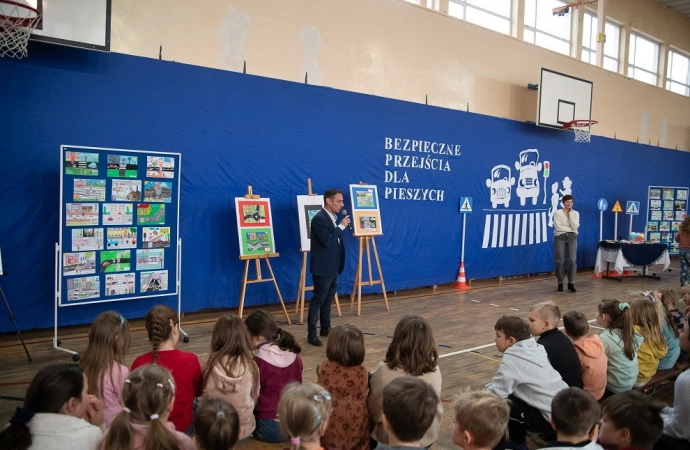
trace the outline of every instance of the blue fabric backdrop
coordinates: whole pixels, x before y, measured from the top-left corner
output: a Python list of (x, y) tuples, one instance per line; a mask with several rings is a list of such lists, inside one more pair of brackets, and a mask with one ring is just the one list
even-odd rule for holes
[[(554, 193), (572, 192), (581, 217), (578, 259), (580, 266), (594, 266), (599, 220), (596, 200), (638, 200), (645, 206), (648, 185), (688, 186), (690, 154), (594, 136), (590, 144), (575, 144), (571, 133), (488, 116), (163, 61), (32, 43), (29, 57), (22, 60), (0, 59), (0, 160), (2, 203), (0, 238), (3, 266), (9, 274), (0, 278), (21, 329), (49, 327), (53, 324), (55, 245), (58, 239), (59, 145), (65, 144), (181, 153), (182, 311), (237, 306), (242, 275), (233, 198), (244, 194), (250, 184), (258, 195), (271, 198), (278, 258), (271, 261), (285, 300), (295, 300), (301, 259), (295, 195), (306, 193), (306, 179), (311, 177), (316, 192), (361, 181), (378, 185), (384, 234), (376, 240), (387, 288), (393, 290), (452, 282), (458, 271), (463, 216), (457, 212), (460, 196), (473, 197), (473, 212), (467, 215), (465, 262), (468, 279), (552, 271), (552, 229), (548, 225), (549, 206)], [(78, 306), (60, 309), (60, 325), (86, 323), (104, 309), (117, 309), (127, 317), (143, 317), (153, 301), (133, 300), (101, 305)], [(349, 257), (338, 291), (342, 294), (351, 292), (356, 262), (357, 239), (345, 237)], [(277, 303), (272, 284), (249, 285), (246, 305)], [(613, 214), (608, 211), (604, 221), (605, 237), (613, 238)], [(635, 217), (634, 230), (643, 231), (645, 210)], [(628, 216), (619, 215), (619, 235), (628, 229)], [(0, 319), (0, 331), (12, 330), (11, 322)], [(544, 161), (550, 162), (549, 177), (544, 179)]]

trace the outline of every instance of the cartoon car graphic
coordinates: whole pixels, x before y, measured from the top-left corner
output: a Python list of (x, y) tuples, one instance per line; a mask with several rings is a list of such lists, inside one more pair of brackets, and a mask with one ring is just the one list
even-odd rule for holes
[(508, 207), (511, 198), (512, 188), (511, 186), (515, 184), (515, 178), (511, 176), (511, 169), (505, 165), (496, 165), (491, 172), (491, 178), (486, 180), (487, 187), (490, 188), (490, 199), (492, 204), (492, 208), (496, 208), (498, 204), (502, 204), (506, 207)]
[(516, 190), (517, 194), (520, 198), (520, 205), (524, 206), (527, 198), (532, 198), (532, 205), (536, 205), (539, 194), (539, 173), (542, 168), (542, 164), (539, 160), (539, 154), (537, 149), (528, 149), (520, 152), (519, 159), (515, 164), (515, 168), (519, 171), (518, 185)]

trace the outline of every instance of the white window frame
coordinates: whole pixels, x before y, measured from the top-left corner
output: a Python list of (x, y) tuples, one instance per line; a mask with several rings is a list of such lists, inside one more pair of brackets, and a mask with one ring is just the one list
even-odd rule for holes
[[(675, 49), (670, 49), (668, 53), (668, 64), (666, 84), (666, 89), (673, 92), (686, 96), (690, 96), (690, 55), (686, 54)], [(682, 57), (688, 60), (689, 69), (687, 73), (685, 82), (671, 78), (672, 68), (674, 56)], [(678, 90), (671, 90), (672, 84), (684, 87), (684, 93), (678, 92)]]
[[(512, 6), (509, 11), (509, 16), (504, 16), (495, 12), (467, 2), (467, 0), (449, 0), (449, 12), (451, 3), (462, 9), (461, 10), (461, 16), (453, 15), (448, 16), (454, 17), (497, 32), (510, 36), (511, 34), (511, 22)], [(506, 22), (506, 30), (500, 30), (490, 27), (483, 23), (472, 21), (467, 19), (467, 9), (478, 11), (493, 16)]]
[[(535, 8), (534, 26), (527, 25), (527, 18), (526, 16), (527, 12), (525, 9), (524, 32), (524, 40), (531, 43), (567, 56), (570, 56), (570, 50), (572, 39), (572, 27), (569, 16), (562, 19), (567, 20), (570, 28), (570, 36), (566, 39), (542, 30), (539, 27), (540, 23), (537, 23), (539, 8), (540, 10), (539, 0), (532, 0), (536, 3)], [(563, 42), (568, 50), (565, 53), (554, 48), (541, 45), (537, 43), (537, 36), (540, 35)], [(534, 41), (526, 40), (527, 34), (526, 32), (531, 32), (534, 36)], [(568, 4), (564, 1), (560, 0), (556, 0), (564, 6)], [(578, 10), (575, 8), (571, 7), (570, 15)]]
[[(606, 39), (611, 41), (606, 42), (604, 56), (604, 68), (609, 71), (618, 72), (619, 62), (619, 46), (621, 27), (608, 19), (605, 24), (605, 33)], [(583, 31), (582, 39), (582, 55), (581, 60), (590, 64), (596, 65), (596, 56), (597, 44), (596, 39), (598, 20), (597, 14), (586, 9), (583, 19), (583, 30), (584, 28), (584, 21), (590, 20), (590, 25), (591, 33), (587, 37)], [(616, 57), (606, 55), (606, 50), (613, 47)]]
[[(627, 76), (642, 82), (656, 86), (659, 79), (659, 54), (661, 45), (655, 40), (638, 32), (632, 31), (630, 34), (630, 42), (628, 52), (628, 63)], [(653, 71), (647, 69), (635, 64), (637, 45), (638, 40), (649, 42), (655, 46), (654, 65)], [(654, 77), (654, 82), (650, 83), (636, 76), (638, 72), (651, 75)]]

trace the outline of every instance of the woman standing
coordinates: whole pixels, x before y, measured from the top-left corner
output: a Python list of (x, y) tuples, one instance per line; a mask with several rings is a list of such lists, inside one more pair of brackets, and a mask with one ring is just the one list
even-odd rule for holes
[(554, 215), (554, 259), (555, 271), (558, 282), (558, 291), (563, 292), (563, 284), (566, 262), (568, 266), (568, 290), (575, 293), (574, 281), (577, 267), (576, 262), (577, 244), (578, 230), (580, 225), (578, 212), (572, 209), (573, 203), (573, 195), (565, 195), (562, 199), (563, 209), (557, 211)]
[(679, 245), (680, 273), (680, 283), (681, 287), (688, 285), (690, 285), (690, 217), (686, 217), (681, 224), (678, 232), (675, 236), (675, 240)]

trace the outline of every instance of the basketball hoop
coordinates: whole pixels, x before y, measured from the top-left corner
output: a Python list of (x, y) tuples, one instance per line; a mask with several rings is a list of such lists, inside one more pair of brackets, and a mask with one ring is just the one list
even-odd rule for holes
[(575, 142), (580, 143), (589, 143), (591, 138), (591, 128), (599, 122), (595, 120), (574, 120), (569, 122), (565, 122), (562, 127), (566, 130), (571, 129), (575, 132)]
[(41, 23), (41, 15), (38, 10), (28, 5), (10, 0), (0, 0), (0, 57), (9, 56), (9, 57), (20, 58), (27, 56), (27, 50), (28, 42), (31, 32)]

